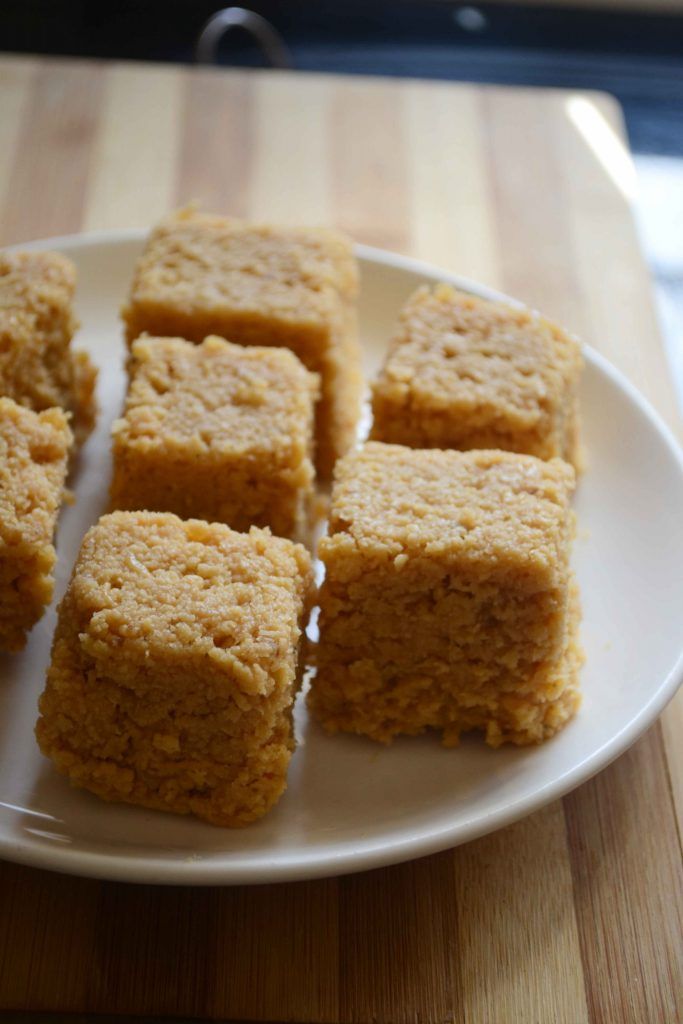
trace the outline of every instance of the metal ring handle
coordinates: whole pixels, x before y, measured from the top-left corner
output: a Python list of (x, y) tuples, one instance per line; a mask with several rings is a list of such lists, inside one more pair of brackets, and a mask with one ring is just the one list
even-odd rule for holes
[(257, 13), (244, 8), (235, 6), (222, 9), (211, 16), (201, 29), (195, 44), (195, 62), (200, 63), (215, 63), (218, 46), (225, 33), (235, 28), (242, 28), (254, 39), (271, 67), (280, 68), (293, 68), (292, 56), (281, 35), (267, 19)]

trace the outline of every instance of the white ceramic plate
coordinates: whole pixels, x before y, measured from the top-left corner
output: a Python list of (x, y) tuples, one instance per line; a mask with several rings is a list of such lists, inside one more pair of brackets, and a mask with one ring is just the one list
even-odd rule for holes
[[(490, 750), (479, 739), (467, 738), (457, 750), (443, 750), (435, 737), (406, 738), (385, 749), (359, 737), (327, 737), (308, 718), (300, 700), (297, 710), (298, 749), (292, 761), (287, 792), (275, 810), (261, 822), (241, 831), (220, 830), (191, 819), (108, 804), (69, 786), (39, 754), (32, 733), (55, 621), (54, 606), (35, 629), (23, 655), (0, 658), (0, 856), (70, 873), (142, 882), (204, 884), (269, 882), (351, 872), (420, 856), (467, 841), (518, 819), (580, 784), (626, 749), (651, 724), (675, 692), (683, 674), (681, 613), (683, 608), (683, 459), (669, 433), (635, 389), (599, 355), (589, 350), (581, 397), (589, 467), (576, 498), (580, 526), (574, 553), (584, 608), (582, 638), (588, 657), (583, 673), (584, 704), (579, 714), (561, 734), (540, 748)], [(34, 247), (60, 249), (74, 259), (79, 269), (78, 310), (83, 323), (77, 343), (89, 349), (101, 372), (99, 426), (86, 446), (76, 486), (77, 504), (63, 512), (59, 528), (57, 600), (61, 595), (83, 533), (105, 506), (109, 472), (109, 425), (121, 406), (124, 387), (121, 332), (117, 317), (143, 237), (140, 232), (56, 239)], [(478, 285), (385, 252), (359, 247), (362, 275), (361, 327), (368, 372), (378, 366), (398, 308), (415, 286), (426, 281), (448, 280), (481, 296), (493, 294)]]

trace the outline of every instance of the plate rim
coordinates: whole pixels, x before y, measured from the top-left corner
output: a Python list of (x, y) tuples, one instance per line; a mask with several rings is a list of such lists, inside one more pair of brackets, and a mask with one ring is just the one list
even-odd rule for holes
[[(535, 791), (468, 822), (422, 830), (418, 834), (398, 839), (376, 840), (358, 850), (299, 855), (291, 863), (280, 859), (269, 864), (267, 856), (261, 855), (255, 863), (211, 863), (200, 860), (150, 858), (143, 861), (133, 855), (45, 847), (0, 836), (0, 856), (17, 863), (76, 876), (143, 884), (170, 885), (247, 885), (311, 880), (369, 870), (427, 856), (468, 842), (514, 823), (583, 784), (621, 755), (654, 723), (683, 683), (683, 646), (672, 669), (633, 718), (589, 756)], [(480, 297), (524, 305), (520, 301), (486, 285), (418, 259), (356, 242), (354, 246), (358, 260), (411, 273), (436, 281), (442, 281)], [(683, 449), (658, 412), (622, 372), (594, 348), (583, 343), (584, 356), (620, 390), (650, 423), (683, 475)], [(141, 243), (149, 232), (145, 229), (116, 229), (56, 236), (8, 246), (6, 250), (82, 249), (94, 246)]]

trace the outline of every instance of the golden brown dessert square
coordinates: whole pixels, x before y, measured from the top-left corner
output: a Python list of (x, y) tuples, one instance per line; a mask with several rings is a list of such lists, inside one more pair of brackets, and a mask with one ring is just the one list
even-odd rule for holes
[(399, 330), (392, 342), (384, 365), (373, 387), (373, 439), (417, 448), (500, 449), (533, 455), (545, 459), (560, 457), (577, 464), (579, 457), (577, 388), (583, 363), (579, 343), (558, 326), (534, 311), (500, 302), (490, 302), (459, 292), (447, 285), (438, 285), (432, 290), (423, 286), (413, 295), (401, 313)]
[(461, 731), (484, 730), (489, 745), (537, 743), (552, 735), (573, 715), (579, 703), (578, 674), (581, 656), (577, 643), (578, 600), (568, 558), (575, 520), (569, 506), (575, 472), (566, 462), (497, 451), (418, 450), (372, 442), (338, 462), (333, 489), (329, 536), (321, 540), (319, 553), (327, 572), (321, 590), (317, 671), (309, 698), (311, 709), (328, 730), (356, 732), (386, 743), (398, 734), (417, 734), (428, 728), (440, 730), (447, 745), (457, 742)]
[(143, 332), (156, 336), (179, 336), (198, 343), (211, 333), (242, 345), (278, 346), (292, 348), (307, 368), (321, 377), (321, 397), (316, 410), (316, 463), (323, 476), (329, 476), (335, 459), (353, 443), (358, 418), (361, 386), (360, 354), (356, 324), (357, 269), (350, 240), (328, 229), (275, 228), (201, 213), (189, 208), (169, 216), (154, 229), (136, 268), (128, 303), (122, 312), (129, 344)]
[(303, 547), (254, 527), (247, 535), (198, 520), (183, 521), (171, 514), (117, 512), (103, 517), (86, 535), (62, 604), (36, 732), (40, 748), (71, 781), (104, 799), (184, 814), (189, 813), (219, 826), (242, 826), (264, 815), (285, 790), (287, 770), (294, 744), (291, 712), (301, 676), (299, 652), (313, 589), (310, 559)]
[(42, 615), (45, 607), (52, 599), (54, 583), (53, 570), (56, 559), (53, 537), (62, 500), (69, 450), (72, 438), (65, 413), (56, 407), (37, 414), (7, 398), (0, 398), (0, 650), (14, 652), (24, 648), (27, 633)]
[(71, 339), (78, 325), (72, 310), (77, 271), (69, 259), (57, 252), (0, 252), (0, 393), (35, 411), (39, 411), (58, 406), (71, 413), (71, 425), (77, 446), (83, 442), (94, 427), (97, 411), (94, 393), (97, 373), (86, 352), (71, 350)]
[(308, 372), (295, 355), (287, 349), (237, 346), (211, 336), (198, 345), (176, 338), (142, 338), (133, 342), (130, 386), (122, 418), (113, 425), (114, 472), (111, 490), (112, 507), (127, 510), (171, 511), (181, 516), (225, 523), (240, 531), (252, 526), (269, 526), (279, 536), (306, 538), (314, 482), (312, 457), (314, 408), (319, 378)]

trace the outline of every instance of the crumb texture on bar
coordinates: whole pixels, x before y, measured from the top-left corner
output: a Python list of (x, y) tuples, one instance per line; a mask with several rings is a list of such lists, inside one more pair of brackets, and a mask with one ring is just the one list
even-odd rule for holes
[(292, 352), (285, 349), (237, 346), (213, 336), (196, 345), (178, 338), (142, 338), (133, 343), (130, 386), (122, 418), (113, 425), (114, 472), (111, 490), (112, 506), (123, 510), (171, 511), (184, 518), (198, 518), (225, 523), (239, 530), (248, 530), (250, 525), (268, 526), (279, 536), (298, 537), (306, 534), (314, 480), (312, 459), (314, 406), (318, 391), (318, 377), (308, 372)]
[(64, 412), (56, 408), (36, 413), (4, 397), (0, 399), (0, 650), (15, 652), (24, 647), (27, 633), (39, 618), (52, 597), (54, 583), (53, 570), (56, 559), (53, 537), (61, 503), (72, 436)]
[(328, 476), (336, 458), (353, 443), (359, 412), (362, 380), (355, 305), (358, 287), (358, 274), (352, 244), (343, 234), (325, 228), (280, 228), (200, 213), (191, 208), (172, 213), (153, 230), (135, 271), (129, 298), (122, 311), (128, 344), (142, 333), (158, 336), (178, 336), (197, 343), (213, 334), (242, 345), (287, 347), (293, 350), (308, 369), (321, 375), (321, 396), (317, 408), (317, 462), (319, 471)]
[[(339, 312), (338, 298), (354, 301), (358, 286), (357, 269), (350, 241), (340, 233), (324, 228), (282, 228), (202, 213), (190, 208), (169, 215), (153, 231), (136, 268), (130, 299), (123, 311), (130, 341), (149, 328), (145, 322), (150, 316), (188, 317), (188, 328), (205, 316), (234, 318), (237, 329), (239, 315), (246, 317), (242, 326), (246, 328), (251, 318), (255, 332), (260, 327), (258, 342), (270, 319), (284, 321), (299, 327), (308, 324), (323, 327)], [(191, 340), (200, 341), (211, 331), (189, 336)]]
[(301, 672), (299, 650), (312, 597), (311, 559), (302, 547), (254, 527), (247, 535), (198, 520), (182, 521), (172, 514), (116, 512), (106, 516), (86, 534), (59, 617), (36, 734), (42, 750), (71, 781), (105, 799), (197, 816), (216, 825), (241, 826), (262, 816), (283, 794), (293, 743), (291, 716)]
[(577, 389), (583, 363), (579, 343), (559, 326), (530, 309), (489, 301), (459, 292), (445, 284), (431, 290), (425, 285), (414, 294), (402, 312), (398, 332), (391, 344), (386, 361), (373, 387), (373, 439), (421, 448), (496, 448), (534, 455), (540, 458), (562, 457), (576, 464), (580, 461)]
[(77, 446), (84, 441), (94, 427), (97, 411), (95, 396), (97, 371), (85, 352), (72, 350), (71, 341), (78, 324), (72, 311), (77, 270), (67, 257), (55, 252), (1, 252), (0, 257), (0, 392), (36, 412), (58, 406), (71, 413), (71, 425)]
[(338, 463), (331, 505), (329, 536), (321, 541), (319, 551), (326, 572), (320, 595), (320, 634), (309, 706), (327, 729), (357, 732), (386, 743), (399, 734), (415, 734), (432, 727), (441, 731), (446, 744), (456, 743), (462, 730), (482, 729), (489, 744), (538, 742), (552, 735), (574, 712), (579, 704), (578, 671), (582, 657), (577, 640), (580, 604), (569, 561), (575, 519), (568, 503), (574, 486), (574, 470), (560, 459), (547, 461), (507, 452), (418, 450), (371, 441)]

